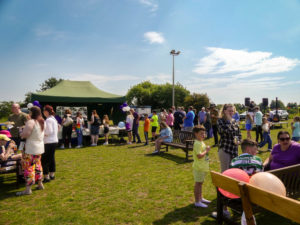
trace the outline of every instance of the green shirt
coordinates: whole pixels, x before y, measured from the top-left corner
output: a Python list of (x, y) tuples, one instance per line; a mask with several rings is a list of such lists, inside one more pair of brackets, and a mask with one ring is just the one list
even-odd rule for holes
[(204, 172), (208, 172), (209, 170), (209, 161), (208, 154), (207, 154), (203, 157), (199, 159), (197, 156), (198, 155), (204, 152), (205, 152), (206, 148), (205, 142), (196, 140), (194, 141), (193, 150), (193, 159), (194, 161), (192, 166), (194, 170), (202, 171)]
[(249, 174), (247, 175), (252, 175), (255, 173), (262, 171), (263, 166), (262, 161), (258, 156), (251, 155), (247, 153), (244, 153), (239, 156), (232, 159), (230, 166), (230, 168), (238, 168), (243, 170)]
[(158, 127), (159, 123), (158, 125), (158, 116), (157, 115), (153, 115), (151, 119), (154, 121), (151, 121), (151, 126), (156, 127)]
[(27, 114), (26, 114), (22, 112), (20, 112), (20, 113), (16, 115), (17, 114), (11, 114), (8, 119), (10, 122), (14, 122), (14, 127), (10, 129), (10, 130), (12, 137), (19, 137), (19, 127), (20, 127), (24, 126), (28, 119), (27, 118)]

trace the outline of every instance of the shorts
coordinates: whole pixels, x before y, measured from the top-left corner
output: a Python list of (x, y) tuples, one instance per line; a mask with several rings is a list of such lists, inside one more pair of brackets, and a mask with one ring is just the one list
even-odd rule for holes
[(92, 125), (91, 128), (91, 135), (99, 135), (99, 126), (96, 126)]
[(196, 182), (203, 183), (207, 172), (196, 170), (195, 169), (193, 170), (194, 180)]
[(109, 127), (104, 127), (104, 134), (110, 133), (109, 132)]
[(252, 127), (252, 124), (245, 124), (245, 128), (247, 131), (251, 131)]
[(156, 132), (157, 128), (158, 127), (152, 126), (152, 132)]

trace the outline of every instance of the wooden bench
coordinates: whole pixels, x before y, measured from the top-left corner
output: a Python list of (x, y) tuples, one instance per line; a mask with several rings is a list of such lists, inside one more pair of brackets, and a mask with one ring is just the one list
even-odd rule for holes
[(2, 174), (15, 173), (16, 175), (16, 187), (19, 188), (19, 184), (21, 183), (21, 179), (19, 173), (21, 166), (21, 160), (16, 160), (18, 161), (11, 161), (16, 163), (13, 163), (15, 164), (4, 166), (6, 167), (0, 167), (0, 175)]
[(163, 143), (161, 144), (166, 146), (166, 152), (168, 152), (168, 147), (170, 146), (176, 148), (181, 148), (186, 154), (186, 161), (188, 161), (188, 157), (192, 155), (187, 154), (189, 153), (188, 152), (193, 150), (194, 139), (194, 135), (192, 132), (188, 131), (174, 130), (173, 133), (173, 140), (171, 143), (165, 142), (161, 142)]
[(300, 164), (271, 171), (267, 171), (277, 176), (285, 185), (287, 193), (287, 197), (281, 196), (254, 186), (229, 177), (217, 172), (211, 171), (212, 181), (214, 185), (241, 197), (241, 199), (231, 199), (224, 197), (217, 189), (217, 220), (218, 224), (222, 224), (224, 220), (223, 211), (223, 206), (225, 205), (231, 208), (235, 211), (244, 211), (248, 225), (254, 225), (252, 204), (266, 209), (282, 216), (295, 222), (300, 223), (300, 218), (299, 214), (300, 210), (300, 202), (294, 199), (300, 198)]

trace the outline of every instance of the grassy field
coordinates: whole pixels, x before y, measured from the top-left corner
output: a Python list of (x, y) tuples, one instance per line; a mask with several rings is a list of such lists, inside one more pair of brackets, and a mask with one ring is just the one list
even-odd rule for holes
[[(0, 224), (157, 224), (201, 224), (205, 225), (216, 224), (215, 220), (210, 217), (211, 212), (216, 209), (216, 192), (209, 175), (205, 180), (204, 187), (204, 197), (213, 201), (207, 209), (201, 209), (193, 207), (193, 179), (191, 167), (192, 162), (185, 162), (183, 151), (170, 149), (169, 153), (163, 153), (157, 157), (150, 154), (154, 149), (153, 144), (146, 146), (142, 144), (130, 145), (111, 144), (107, 146), (90, 147), (79, 149), (56, 150), (57, 168), (56, 179), (45, 185), (45, 190), (41, 191), (33, 189), (33, 194), (29, 196), (15, 197), (16, 191), (23, 190), (24, 186), (16, 190), (14, 174), (0, 175)], [(257, 224), (287, 225), (293, 223), (281, 217), (265, 211), (256, 214)], [(220, 171), (217, 155), (217, 148), (213, 148), (210, 154), (210, 166), (212, 170)], [(276, 135), (279, 129), (271, 131), (273, 143), (276, 143)], [(265, 159), (270, 154), (266, 152), (258, 155)], [(207, 144), (212, 145), (214, 140), (210, 139)], [(245, 130), (242, 137), (246, 137)]]

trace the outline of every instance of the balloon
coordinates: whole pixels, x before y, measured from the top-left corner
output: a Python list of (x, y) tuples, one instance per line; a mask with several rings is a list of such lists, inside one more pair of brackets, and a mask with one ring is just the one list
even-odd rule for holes
[(121, 121), (121, 122), (118, 123), (118, 127), (120, 128), (124, 128), (125, 127), (125, 123)]
[(130, 111), (130, 107), (128, 106), (122, 108), (123, 112), (126, 112)]
[(286, 196), (286, 189), (283, 183), (279, 178), (272, 174), (267, 172), (261, 172), (254, 174), (251, 178), (249, 183), (260, 188), (268, 191), (273, 192), (279, 195)]
[(32, 103), (28, 103), (27, 106), (28, 110), (29, 109), (33, 107), (33, 104)]
[(33, 103), (33, 105), (41, 108), (41, 106), (39, 102), (40, 101), (35, 100)]
[[(240, 169), (236, 168), (232, 168), (223, 172), (222, 174), (238, 180), (241, 181), (248, 183), (250, 178), (249, 179), (249, 175), (244, 171)], [(226, 197), (234, 199), (236, 198), (240, 198), (240, 197), (229, 192), (220, 188), (219, 187), (219, 191)]]

